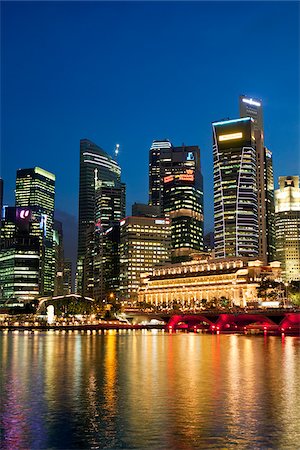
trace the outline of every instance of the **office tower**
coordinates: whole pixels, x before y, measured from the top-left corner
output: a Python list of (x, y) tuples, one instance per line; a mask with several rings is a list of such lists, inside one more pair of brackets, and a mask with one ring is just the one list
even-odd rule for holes
[(299, 176), (279, 176), (279, 189), (275, 190), (275, 213), (276, 235), (276, 259), (281, 262), (282, 272), (283, 279), (288, 282), (296, 280), (300, 280), (300, 199)]
[(93, 296), (96, 301), (108, 300), (112, 295), (114, 299), (119, 298), (120, 280), (120, 222), (111, 223), (111, 225), (107, 230), (102, 232), (99, 236), (99, 240), (101, 239), (101, 245), (98, 246), (99, 250), (95, 256), (94, 261), (94, 294)]
[(62, 222), (58, 221), (59, 220), (54, 220), (53, 231), (53, 242), (54, 248), (55, 266), (54, 289), (54, 296), (63, 295), (64, 291), (64, 257), (63, 234), (63, 227)]
[[(162, 182), (162, 178), (164, 175), (162, 172), (163, 170), (161, 166), (161, 151), (164, 149), (171, 149), (172, 145), (169, 140), (165, 139), (166, 140), (154, 140), (151, 146), (149, 153), (149, 205), (154, 206), (160, 206), (162, 202), (163, 186)], [(162, 207), (161, 210), (162, 213)]]
[(215, 258), (244, 257), (258, 257), (258, 230), (256, 154), (256, 147), (253, 123), (253, 118), (247, 118), (229, 120), (213, 123), (213, 134), (214, 182), (214, 210), (215, 232)]
[(128, 301), (133, 301), (137, 300), (137, 295), (140, 284), (140, 273), (151, 272), (155, 265), (168, 261), (170, 257), (171, 231), (168, 219), (160, 218), (140, 217), (127, 217), (120, 222), (120, 299)]
[(258, 209), (259, 239), (259, 257), (266, 263), (274, 260), (275, 256), (275, 221), (274, 198), (274, 182), (273, 173), (272, 152), (264, 146), (263, 112), (261, 99), (253, 99), (243, 95), (240, 98), (240, 117), (251, 117), (253, 121), (254, 134), (256, 142), (257, 185)]
[(83, 291), (83, 271), (84, 259), (86, 255), (88, 239), (86, 237), (86, 230), (88, 225), (95, 222), (95, 201), (96, 181), (115, 182), (120, 181), (121, 170), (116, 161), (102, 149), (88, 139), (82, 139), (80, 142), (80, 170), (79, 193), (79, 216), (78, 239), (78, 254), (76, 280), (76, 291), (82, 293)]
[(40, 250), (41, 295), (52, 295), (54, 290), (54, 280), (55, 262), (53, 242), (53, 222), (55, 194), (55, 175), (38, 167), (27, 169), (21, 169), (17, 171), (16, 186), (16, 207), (31, 207), (33, 222), (31, 229), (32, 236), (39, 236)]
[(215, 248), (214, 239), (214, 232), (209, 232), (204, 235), (204, 251), (213, 254), (213, 258), (214, 256), (214, 246)]
[(64, 261), (63, 280), (63, 295), (67, 295), (72, 293), (72, 261), (69, 259), (65, 259)]
[(203, 250), (203, 180), (201, 172), (200, 157), (200, 150), (198, 146), (184, 146), (174, 147), (169, 141), (154, 141), (150, 150), (149, 179), (149, 193), (150, 191), (149, 203), (160, 207), (160, 214), (167, 216), (171, 219), (172, 239), (172, 257), (174, 261), (183, 258), (188, 258), (192, 252)]
[(35, 225), (31, 209), (27, 207), (22, 208), (8, 207), (5, 210), (5, 216), (2, 220), (0, 246), (0, 299), (3, 301), (18, 301), (22, 303), (26, 303), (30, 302), (39, 296), (41, 279), (40, 272), (40, 247), (39, 236), (33, 236), (32, 229)]

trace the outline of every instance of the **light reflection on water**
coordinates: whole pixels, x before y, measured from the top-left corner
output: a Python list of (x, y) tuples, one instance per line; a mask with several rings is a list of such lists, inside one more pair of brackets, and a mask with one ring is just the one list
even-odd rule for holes
[(171, 334), (144, 332), (119, 332), (111, 331), (104, 334), (60, 333), (51, 332), (26, 334), (12, 333), (0, 334), (0, 354), (2, 370), (0, 374), (0, 423), (1, 449), (61, 449), (84, 448), (175, 449), (216, 449), (220, 448), (253, 449), (297, 449), (300, 441), (300, 339), (291, 337), (221, 335)]

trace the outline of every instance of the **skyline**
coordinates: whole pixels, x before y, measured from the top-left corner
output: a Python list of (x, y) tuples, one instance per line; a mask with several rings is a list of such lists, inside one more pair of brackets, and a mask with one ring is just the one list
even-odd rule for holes
[[(213, 228), (212, 134), (211, 121), (239, 117), (238, 104), (239, 94), (262, 99), (264, 112), (265, 143), (273, 152), (275, 189), (280, 175), (296, 175), (299, 171), (299, 66), (299, 25), (297, 15), (299, 4), (289, 2), (272, 4), (194, 3), (171, 3), (149, 4), (117, 3), (61, 4), (2, 3), (2, 62), (6, 65), (2, 72), (2, 154), (1, 175), (4, 180), (4, 204), (13, 205), (16, 169), (39, 166), (54, 173), (57, 177), (56, 209), (78, 217), (79, 157), (79, 140), (89, 138), (111, 155), (116, 144), (120, 144), (119, 163), (122, 169), (122, 178), (127, 186), (127, 215), (134, 202), (148, 202), (148, 154), (152, 140), (168, 138), (175, 145), (199, 145), (204, 182), (204, 210), (205, 232)], [(251, 42), (253, 48), (263, 48), (261, 53), (254, 52), (249, 64), (245, 57), (245, 42), (236, 39), (244, 28), (254, 22), (257, 26)], [(214, 51), (219, 50), (221, 37), (235, 43), (233, 49), (222, 46), (218, 59), (221, 68), (214, 69)], [(156, 32), (146, 33), (143, 24), (147, 19)], [(103, 20), (101, 31), (92, 27), (100, 16)], [(223, 13), (214, 18), (212, 14), (216, 4)], [(92, 61), (91, 67), (79, 66), (80, 61)], [(201, 28), (196, 28), (200, 16), (205, 18)], [(269, 27), (258, 27), (258, 21), (263, 24), (265, 20)], [(73, 20), (67, 20), (71, 7)], [(225, 29), (220, 27), (225, 22), (231, 24)], [(135, 33), (139, 35), (139, 41), (135, 42)], [(257, 73), (256, 66), (265, 69)], [(247, 71), (236, 69), (246, 67)]]

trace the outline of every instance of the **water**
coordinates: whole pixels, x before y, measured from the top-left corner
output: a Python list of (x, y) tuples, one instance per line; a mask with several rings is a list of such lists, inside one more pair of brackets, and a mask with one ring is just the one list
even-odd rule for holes
[(83, 449), (87, 448), (172, 449), (300, 449), (300, 339), (295, 337), (249, 336), (230, 335), (166, 334), (159, 332), (111, 332), (102, 335), (72, 332), (0, 333), (0, 356), (2, 369), (0, 375), (0, 415), (1, 449)]

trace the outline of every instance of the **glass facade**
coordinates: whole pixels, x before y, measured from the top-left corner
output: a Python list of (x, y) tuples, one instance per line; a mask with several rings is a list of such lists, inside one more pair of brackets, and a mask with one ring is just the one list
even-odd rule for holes
[(215, 231), (215, 258), (246, 257), (258, 257), (258, 211), (257, 188), (256, 157), (256, 152), (253, 122), (252, 118), (244, 118), (213, 123), (213, 131), (214, 181), (214, 209)]
[[(78, 254), (76, 280), (76, 291), (83, 294), (86, 288), (83, 284), (83, 280), (86, 280), (93, 276), (92, 274), (83, 274), (84, 268), (91, 267), (84, 263), (84, 258), (86, 257), (90, 240), (86, 235), (87, 229), (90, 224), (95, 225), (95, 213), (99, 221), (99, 209), (95, 211), (96, 201), (96, 190), (98, 182), (116, 183), (120, 183), (121, 170), (117, 162), (101, 148), (91, 141), (83, 138), (80, 142), (80, 174), (79, 197), (79, 216), (78, 239)], [(98, 206), (104, 203), (98, 196)]]
[(55, 203), (55, 175), (38, 167), (27, 169), (21, 169), (17, 171), (16, 186), (16, 207), (22, 208), (31, 207), (32, 216), (31, 235), (39, 238), (40, 246), (40, 272), (41, 276), (40, 291), (40, 295), (52, 295), (54, 290), (55, 256), (53, 241), (54, 201)]

